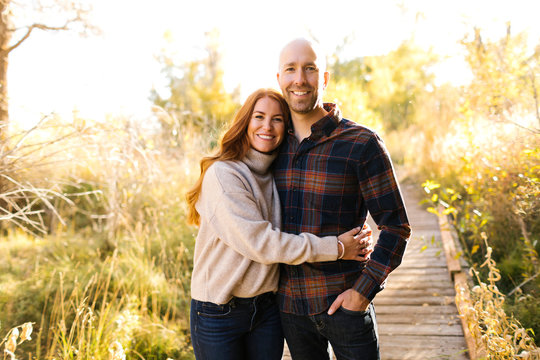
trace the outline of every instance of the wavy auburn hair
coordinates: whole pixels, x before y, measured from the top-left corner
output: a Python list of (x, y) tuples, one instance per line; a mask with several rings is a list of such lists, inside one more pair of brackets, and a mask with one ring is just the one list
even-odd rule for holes
[(254, 107), (258, 100), (268, 97), (278, 102), (283, 113), (285, 124), (285, 129), (287, 129), (290, 121), (290, 110), (284, 98), (278, 91), (268, 88), (264, 88), (255, 91), (248, 97), (236, 114), (230, 127), (222, 137), (219, 144), (219, 148), (215, 155), (204, 157), (200, 162), (201, 173), (195, 185), (187, 192), (186, 197), (188, 205), (188, 223), (195, 225), (200, 225), (200, 216), (195, 207), (201, 193), (204, 176), (208, 168), (216, 161), (237, 160), (241, 160), (247, 153), (251, 146), (247, 136), (247, 129), (254, 111)]

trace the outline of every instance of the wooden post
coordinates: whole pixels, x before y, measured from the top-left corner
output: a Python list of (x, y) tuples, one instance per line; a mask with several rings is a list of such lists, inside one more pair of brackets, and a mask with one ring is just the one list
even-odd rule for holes
[[(461, 267), (457, 253), (456, 247), (450, 226), (445, 215), (439, 215), (438, 217), (442, 243), (445, 254), (447, 265), (457, 293), (461, 292), (466, 302), (470, 303), (469, 288), (467, 281), (467, 275)], [(474, 360), (478, 359), (481, 357), (476, 346), (476, 342), (469, 329), (466, 319), (462, 316), (460, 316), (462, 328), (467, 346), (469, 351), (469, 359)], [(460, 314), (465, 313), (456, 300), (456, 305)], [(442, 213), (441, 208), (438, 213)]]

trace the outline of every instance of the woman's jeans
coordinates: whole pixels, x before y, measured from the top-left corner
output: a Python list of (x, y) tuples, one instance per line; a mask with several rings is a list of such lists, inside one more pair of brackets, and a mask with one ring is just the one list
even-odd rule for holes
[(222, 360), (240, 360), (244, 359), (279, 360), (282, 356), (284, 342), (279, 312), (274, 293), (266, 293), (252, 298), (233, 298), (229, 303), (222, 305), (207, 302), (203, 302), (192, 299), (190, 319), (191, 335), (194, 352), (197, 360), (207, 360), (211, 359)]

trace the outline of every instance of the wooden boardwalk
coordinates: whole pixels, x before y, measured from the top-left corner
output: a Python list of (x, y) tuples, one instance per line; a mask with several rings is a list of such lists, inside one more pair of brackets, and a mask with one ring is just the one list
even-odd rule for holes
[[(423, 209), (419, 204), (420, 198), (417, 191), (411, 185), (401, 184), (413, 233), (402, 263), (389, 277), (386, 288), (374, 300), (380, 336), (381, 358), (385, 360), (426, 359), (468, 359), (466, 343), (454, 301), (455, 293), (454, 286), (450, 276), (441, 242), (441, 234), (437, 217)], [(427, 249), (421, 250), (427, 244)]]
[[(454, 301), (455, 291), (446, 263), (445, 255), (441, 242), (441, 234), (437, 217), (423, 209), (419, 204), (420, 198), (417, 190), (409, 184), (401, 184), (413, 232), (402, 264), (389, 276), (385, 290), (376, 296), (374, 302), (379, 330), (381, 359), (386, 360), (468, 359), (467, 346)], [(291, 359), (288, 349), (285, 349), (283, 360)], [(377, 227), (370, 221), (373, 230)], [(426, 244), (428, 249), (421, 250)]]

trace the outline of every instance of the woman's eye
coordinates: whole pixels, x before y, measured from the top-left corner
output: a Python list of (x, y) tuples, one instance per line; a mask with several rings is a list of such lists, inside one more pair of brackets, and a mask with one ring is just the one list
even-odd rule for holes
[(280, 122), (284, 121), (283, 120), (282, 118), (273, 118), (273, 121)]

